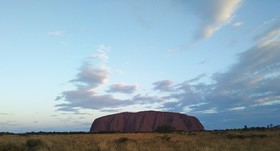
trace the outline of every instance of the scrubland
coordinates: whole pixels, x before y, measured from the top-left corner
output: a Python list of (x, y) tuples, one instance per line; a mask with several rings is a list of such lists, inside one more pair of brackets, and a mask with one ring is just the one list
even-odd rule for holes
[(241, 130), (219, 131), (206, 131), (190, 132), (182, 133), (184, 132), (170, 133), (125, 133), (103, 134), (28, 134), (0, 135), (0, 151), (156, 151), (230, 151), (280, 151), (280, 129), (267, 129), (265, 130), (253, 130), (245, 131)]

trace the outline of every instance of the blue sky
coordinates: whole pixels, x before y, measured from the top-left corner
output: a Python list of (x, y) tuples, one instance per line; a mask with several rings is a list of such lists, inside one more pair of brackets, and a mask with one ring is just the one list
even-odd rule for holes
[(101, 116), (125, 111), (133, 112), (145, 110), (171, 111), (196, 116), (202, 122), (206, 129), (240, 128), (244, 126), (265, 126), (269, 124), (280, 124), (280, 37), (280, 1), (276, 0), (160, 0), (143, 0), (139, 1), (129, 0), (108, 0), (104, 1), (90, 0), (71, 1), (67, 0), (29, 0), (25, 1), (13, 0), (11, 1), (0, 1), (0, 66), (1, 75), (0, 82), (0, 131), (18, 132), (35, 131), (88, 131), (93, 120)]

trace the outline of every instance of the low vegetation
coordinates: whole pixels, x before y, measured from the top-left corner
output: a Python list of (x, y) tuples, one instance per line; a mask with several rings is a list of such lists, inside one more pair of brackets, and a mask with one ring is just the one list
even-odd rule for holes
[(44, 133), (14, 134), (4, 133), (0, 134), (0, 151), (152, 151), (156, 150), (161, 151), (233, 151), (280, 151), (280, 128), (268, 129), (247, 129), (229, 130), (199, 131), (195, 132), (151, 133), (122, 133), (100, 134), (78, 133)]

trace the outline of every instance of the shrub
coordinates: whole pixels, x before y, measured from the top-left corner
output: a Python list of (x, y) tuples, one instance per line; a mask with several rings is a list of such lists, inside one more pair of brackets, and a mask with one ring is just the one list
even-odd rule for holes
[(163, 140), (168, 141), (172, 138), (171, 137), (167, 135), (164, 135), (160, 138)]
[(130, 140), (126, 137), (122, 137), (120, 138), (115, 140), (115, 142), (114, 146), (117, 151), (126, 151), (127, 149), (127, 142)]
[(26, 142), (26, 146), (27, 146), (29, 151), (35, 151), (40, 149), (46, 146), (44, 142), (40, 139), (28, 139)]
[(19, 148), (21, 147), (17, 145), (12, 143), (6, 143), (8, 144), (0, 145), (0, 150), (3, 151), (22, 151), (25, 149), (23, 148)]
[(122, 137), (118, 139), (114, 142), (119, 143), (126, 143), (129, 139), (125, 137)]

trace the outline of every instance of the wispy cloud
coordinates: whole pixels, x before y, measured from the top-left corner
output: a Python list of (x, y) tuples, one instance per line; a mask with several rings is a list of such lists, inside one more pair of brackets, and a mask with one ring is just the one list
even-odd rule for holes
[(106, 54), (102, 53), (97, 53), (99, 54), (93, 54), (91, 57), (94, 59), (100, 60), (101, 61), (106, 62), (110, 59), (109, 58)]
[(241, 22), (236, 22), (231, 25), (235, 28), (238, 28), (242, 26), (244, 24)]
[(215, 107), (212, 108), (204, 110), (198, 111), (196, 111), (196, 113), (201, 114), (211, 114), (218, 113)]
[(6, 121), (0, 122), (0, 125), (3, 125), (5, 129), (5, 127), (9, 128), (8, 127), (20, 126), (21, 124), (20, 125), (17, 121), (13, 121), (9, 120), (11, 121)]
[(97, 52), (92, 55), (91, 58), (95, 59), (99, 61), (106, 62), (109, 60), (108, 52), (110, 52), (111, 48), (103, 44), (99, 45), (98, 45), (96, 49)]
[(162, 102), (164, 101), (161, 97), (155, 96), (153, 96), (147, 95), (138, 94), (136, 95), (130, 99), (132, 103), (133, 102), (135, 104), (150, 104), (158, 102)]
[(0, 115), (6, 115), (4, 116), (12, 115), (14, 114), (8, 113), (0, 113)]
[(238, 107), (236, 107), (228, 109), (228, 110), (233, 111), (238, 111), (246, 109), (246, 107), (242, 106)]
[(58, 37), (64, 37), (66, 33), (65, 31), (52, 31), (54, 32), (49, 32), (48, 35)]
[(199, 29), (195, 36), (195, 39), (198, 40), (204, 38), (208, 38), (210, 37), (224, 25), (230, 21), (238, 7), (241, 4), (242, 0), (198, 0), (200, 1), (195, 1), (195, 6), (194, 6), (196, 14), (201, 18), (201, 24)]
[(277, 20), (276, 18), (272, 18), (272, 19), (267, 20), (260, 23), (254, 27), (249, 29), (250, 30), (245, 31), (248, 32), (253, 32), (262, 28), (264, 28), (264, 27), (272, 24), (276, 22), (274, 21), (278, 21)]
[(206, 74), (202, 74), (192, 79), (188, 80), (189, 83), (196, 82), (197, 82), (203, 78), (206, 77)]
[(278, 21), (279, 22), (275, 23), (274, 27), (263, 33), (255, 37), (255, 39), (258, 43), (259, 46), (271, 45), (272, 43), (279, 42), (280, 40), (280, 22)]

